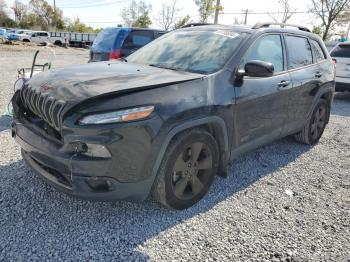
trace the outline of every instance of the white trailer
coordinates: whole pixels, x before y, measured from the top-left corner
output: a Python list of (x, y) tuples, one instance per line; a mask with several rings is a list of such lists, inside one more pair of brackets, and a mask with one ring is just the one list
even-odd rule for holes
[(57, 39), (56, 41), (60, 41), (58, 39), (62, 39), (65, 41), (60, 43), (55, 43), (59, 45), (61, 44), (68, 43), (70, 47), (71, 46), (76, 47), (83, 47), (92, 45), (93, 42), (97, 35), (98, 34), (92, 33), (87, 33), (67, 32), (50, 32), (50, 37), (54, 39)]

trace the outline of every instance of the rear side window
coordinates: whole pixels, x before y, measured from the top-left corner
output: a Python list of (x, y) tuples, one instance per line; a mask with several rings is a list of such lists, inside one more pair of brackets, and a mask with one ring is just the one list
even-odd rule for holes
[(314, 53), (314, 56), (317, 62), (318, 62), (322, 61), (326, 59), (326, 57), (323, 51), (323, 50), (318, 42), (314, 40), (310, 40), (311, 45), (313, 53)]
[(252, 46), (248, 51), (244, 59), (245, 64), (246, 63), (253, 60), (258, 60), (271, 63), (274, 65), (275, 71), (276, 73), (284, 71), (284, 65), (283, 52), (282, 43), (280, 35), (267, 35), (258, 39)]
[(311, 47), (307, 39), (303, 37), (291, 36), (285, 36), (288, 54), (288, 69), (293, 69), (309, 65), (313, 63), (313, 59), (311, 49)]
[(107, 28), (99, 33), (95, 39), (93, 43), (92, 48), (97, 51), (107, 52), (111, 52), (112, 51), (116, 48), (115, 43), (116, 45), (116, 39), (121, 30), (120, 28)]
[(123, 46), (124, 48), (131, 47), (141, 47), (147, 44), (153, 40), (154, 38), (154, 32), (152, 31), (131, 31), (125, 40)]
[(350, 58), (350, 45), (340, 44), (339, 45), (335, 47), (332, 51), (330, 55), (333, 57), (337, 57)]

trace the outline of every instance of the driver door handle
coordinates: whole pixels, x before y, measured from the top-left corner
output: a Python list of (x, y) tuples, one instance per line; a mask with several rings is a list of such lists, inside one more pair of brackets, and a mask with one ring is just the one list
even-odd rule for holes
[(282, 81), (278, 84), (278, 88), (281, 89), (283, 89), (289, 86), (291, 83), (292, 82), (284, 80)]

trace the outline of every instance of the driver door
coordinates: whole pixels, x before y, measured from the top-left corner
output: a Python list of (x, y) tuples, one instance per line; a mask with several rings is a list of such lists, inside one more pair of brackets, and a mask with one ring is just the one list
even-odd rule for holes
[(288, 112), (289, 94), (289, 90), (292, 86), (291, 78), (286, 69), (286, 60), (285, 49), (283, 43), (283, 37), (279, 34), (268, 34), (260, 37), (253, 43), (244, 56), (240, 68), (243, 68), (246, 63), (253, 60), (258, 60), (272, 63), (274, 66), (274, 75), (271, 77), (254, 77), (244, 76), (243, 80), (239, 86), (235, 85), (236, 102), (234, 115), (235, 143), (235, 148), (239, 151), (247, 151), (272, 141), (279, 137), (287, 120)]

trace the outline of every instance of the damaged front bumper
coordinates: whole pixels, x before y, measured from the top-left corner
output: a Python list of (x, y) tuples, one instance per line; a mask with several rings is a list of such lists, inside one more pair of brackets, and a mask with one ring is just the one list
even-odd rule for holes
[[(147, 198), (153, 182), (151, 178), (142, 179), (141, 181), (129, 182), (124, 182), (118, 181), (117, 174), (112, 173), (114, 161), (113, 157), (96, 157), (67, 150), (67, 146), (53, 139), (49, 139), (45, 134), (35, 128), (31, 128), (30, 124), (14, 118), (12, 125), (12, 135), (21, 147), (23, 158), (29, 167), (37, 173), (44, 180), (60, 191), (78, 197), (92, 200), (109, 201), (126, 199), (128, 200), (141, 201)], [(84, 141), (84, 137), (73, 136), (77, 140)]]

